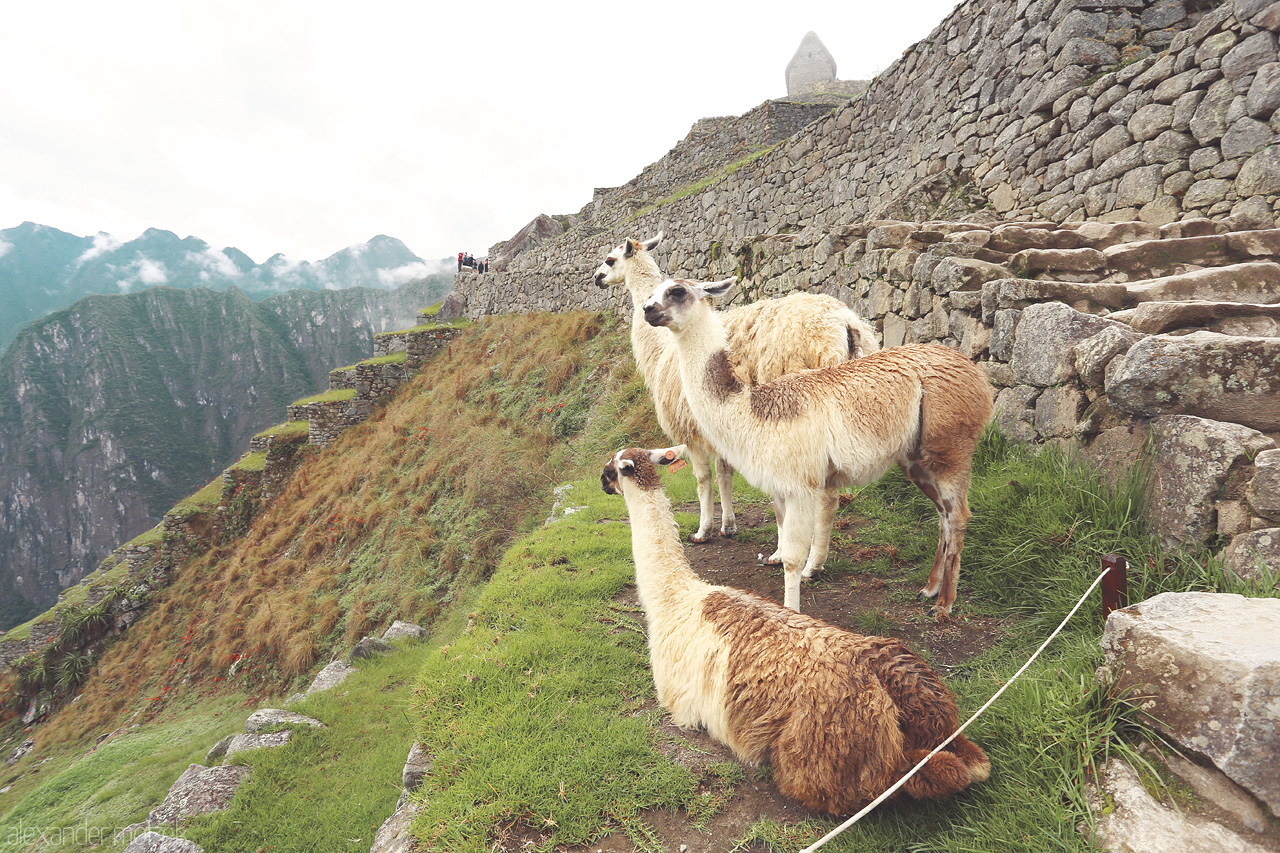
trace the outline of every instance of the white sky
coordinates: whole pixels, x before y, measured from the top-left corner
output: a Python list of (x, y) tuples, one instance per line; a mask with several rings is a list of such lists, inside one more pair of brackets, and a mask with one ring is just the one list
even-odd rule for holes
[(784, 70), (807, 30), (814, 30), (832, 53), (841, 79), (870, 79), (933, 29), (954, 8), (955, 0), (739, 2), (657, 1), (641, 5), (565, 2), (250, 0), (121, 0), (10, 3), (0, 29), (0, 230), (30, 220), (84, 236), (105, 230), (123, 242), (153, 226), (243, 250), (259, 263), (277, 251), (299, 260), (316, 260), (383, 232), (429, 260), (467, 250), (479, 255), (541, 213), (574, 213), (591, 200), (593, 188), (622, 185), (674, 146), (700, 117), (739, 114), (785, 92)]

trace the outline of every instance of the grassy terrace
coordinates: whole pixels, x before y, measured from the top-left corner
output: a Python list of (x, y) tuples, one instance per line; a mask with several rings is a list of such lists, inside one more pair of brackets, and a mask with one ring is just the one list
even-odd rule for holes
[(259, 432), (253, 437), (258, 438), (263, 438), (269, 436), (275, 436), (282, 439), (300, 436), (305, 438), (309, 432), (309, 427), (307, 421), (289, 421)]
[(339, 389), (324, 392), (313, 396), (300, 399), (289, 405), (298, 406), (302, 406), (316, 403), (339, 402), (355, 399), (356, 395), (355, 389)]
[(230, 466), (232, 470), (251, 472), (261, 471), (265, 469), (267, 453), (264, 451), (248, 454)]
[(336, 369), (330, 372), (355, 370), (358, 366), (367, 365), (372, 366), (390, 364), (404, 364), (407, 360), (407, 351), (402, 351), (363, 360), (357, 363)]

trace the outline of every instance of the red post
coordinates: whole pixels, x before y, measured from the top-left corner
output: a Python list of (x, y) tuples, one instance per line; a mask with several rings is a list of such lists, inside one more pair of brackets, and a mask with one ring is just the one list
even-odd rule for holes
[(1104, 568), (1109, 570), (1103, 578), (1101, 586), (1104, 606), (1104, 618), (1113, 611), (1128, 606), (1127, 563), (1124, 557), (1114, 554), (1110, 554), (1102, 557), (1101, 561)]

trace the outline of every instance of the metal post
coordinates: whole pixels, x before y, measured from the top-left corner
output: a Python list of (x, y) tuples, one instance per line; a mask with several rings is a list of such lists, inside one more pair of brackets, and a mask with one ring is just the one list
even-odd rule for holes
[(1109, 570), (1103, 578), (1102, 587), (1102, 593), (1104, 608), (1104, 618), (1113, 611), (1128, 605), (1127, 562), (1124, 557), (1114, 554), (1102, 556), (1102, 567)]

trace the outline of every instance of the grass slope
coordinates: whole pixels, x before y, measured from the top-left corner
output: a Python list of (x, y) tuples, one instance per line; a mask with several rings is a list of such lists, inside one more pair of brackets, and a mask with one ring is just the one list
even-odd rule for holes
[[(703, 779), (670, 762), (658, 748), (642, 621), (616, 597), (633, 578), (625, 505), (599, 492), (598, 469), (617, 447), (661, 443), (620, 326), (597, 315), (493, 318), (468, 329), (369, 421), (309, 458), (243, 540), (219, 547), (183, 566), (125, 638), (103, 652), (78, 701), (33, 732), (37, 750), (0, 776), (0, 835), (21, 825), (118, 827), (143, 819), (179, 772), (258, 707), (275, 704), (307, 680), (321, 662), (399, 617), (432, 626), (432, 642), (364, 666), (351, 683), (299, 707), (329, 724), (282, 750), (246, 756), (255, 778), (226, 813), (189, 824), (184, 834), (215, 850), (367, 850), (374, 828), (393, 808), (403, 758), (415, 736), (435, 755), (416, 829), (432, 849), (475, 850), (526, 843), (538, 851), (580, 845), (620, 828), (640, 850), (657, 850), (650, 809), (679, 810), (704, 822), (740, 785), (767, 782), (768, 775), (720, 766)], [(1163, 554), (1142, 534), (1132, 485), (1109, 489), (1063, 458), (1011, 449), (994, 432), (985, 440), (975, 472), (960, 612), (1009, 615), (1003, 643), (947, 672), (966, 714), (1002, 685), (1094, 577), (1099, 554), (1115, 550), (1131, 557), (1134, 598), (1165, 590), (1221, 587), (1219, 575), (1191, 556)], [(969, 732), (993, 757), (994, 777), (946, 803), (910, 803), (876, 812), (828, 850), (1083, 850), (1081, 791), (1097, 760), (1138, 732), (1131, 711), (1093, 681), (1101, 614), (1093, 601), (1046, 656)], [(896, 473), (857, 494), (842, 514), (869, 520), (857, 535), (872, 560), (844, 562), (834, 574), (853, 583), (862, 573), (905, 571), (924, 580), (936, 541), (936, 517), (930, 504)], [(825, 821), (785, 826), (762, 821), (742, 827), (736, 845), (796, 850), (826, 830)], [(572, 480), (568, 502), (584, 509), (544, 528), (554, 486)], [(693, 498), (689, 470), (668, 477), (673, 501)], [(899, 550), (892, 566), (875, 562), (890, 545)], [(27, 734), (10, 726), (10, 745)], [(118, 732), (95, 750), (97, 736)]]

